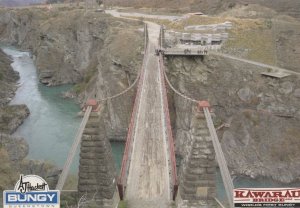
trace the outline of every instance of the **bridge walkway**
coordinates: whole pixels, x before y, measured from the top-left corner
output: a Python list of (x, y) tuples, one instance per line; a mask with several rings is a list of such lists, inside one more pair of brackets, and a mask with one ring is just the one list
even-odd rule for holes
[(166, 135), (165, 117), (163, 109), (163, 98), (161, 82), (162, 78), (159, 72), (159, 60), (157, 56), (155, 56), (155, 50), (158, 46), (160, 28), (157, 24), (148, 23), (149, 38), (148, 47), (148, 51), (145, 64), (145, 70), (141, 78), (143, 81), (141, 88), (141, 94), (138, 106), (138, 112), (136, 118), (136, 123), (134, 128), (133, 145), (129, 172), (126, 189), (125, 199), (131, 208), (150, 207), (158, 207), (163, 208), (169, 206), (170, 196), (170, 183), (167, 140)]

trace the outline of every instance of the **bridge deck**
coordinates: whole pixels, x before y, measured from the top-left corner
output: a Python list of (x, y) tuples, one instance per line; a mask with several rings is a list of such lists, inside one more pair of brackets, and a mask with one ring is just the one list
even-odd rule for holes
[(159, 64), (158, 57), (154, 55), (155, 50), (158, 46), (159, 31), (160, 29), (158, 25), (148, 23), (149, 39), (148, 56), (146, 59), (146, 63), (144, 76), (140, 78), (144, 79), (141, 96), (139, 102), (136, 124), (134, 131), (134, 141), (128, 178), (125, 198), (130, 208), (141, 207), (167, 207), (170, 199), (169, 169), (166, 139), (166, 130), (164, 119), (161, 81), (162, 77), (160, 75), (158, 68)]

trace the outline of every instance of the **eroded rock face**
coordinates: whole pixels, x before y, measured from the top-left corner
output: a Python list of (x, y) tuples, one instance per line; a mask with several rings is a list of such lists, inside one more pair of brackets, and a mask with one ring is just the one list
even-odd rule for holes
[(300, 89), (296, 89), (294, 92), (294, 96), (298, 98), (300, 98)]
[(11, 134), (19, 127), (28, 116), (31, 113), (26, 105), (13, 105), (11, 106), (0, 107), (0, 132)]
[[(40, 82), (49, 85), (56, 85), (70, 83), (77, 83), (83, 81), (87, 84), (96, 72), (106, 66), (103, 58), (113, 67), (113, 59), (119, 61), (117, 57), (119, 51), (127, 50), (128, 56), (137, 54), (136, 42), (143, 37), (142, 33), (137, 30), (142, 24), (138, 22), (128, 23), (126, 21), (116, 20), (109, 16), (103, 13), (97, 13), (93, 11), (85, 11), (85, 9), (73, 8), (66, 7), (62, 9), (54, 9), (50, 11), (46, 9), (22, 9), (14, 10), (0, 9), (0, 15), (1, 41), (8, 44), (12, 44), (31, 51), (37, 67)], [(121, 36), (126, 38), (126, 33), (134, 33), (138, 37), (132, 42), (123, 42), (124, 49), (120, 44), (120, 50), (110, 50), (108, 46), (115, 41), (113, 37), (117, 35), (119, 40)], [(129, 72), (135, 73), (136, 69), (136, 62), (132, 59), (126, 59), (126, 57), (121, 60), (119, 65), (128, 67)]]
[(21, 173), (25, 175), (29, 175), (31, 174), (38, 175), (45, 179), (47, 182), (50, 188), (51, 189), (55, 189), (57, 183), (61, 172), (61, 169), (58, 168), (54, 165), (50, 163), (44, 161), (32, 160), (23, 160), (19, 167), (20, 174)]
[(237, 93), (238, 97), (243, 101), (245, 102), (249, 102), (251, 99), (253, 95), (253, 93), (250, 89), (249, 87), (244, 87), (246, 88), (241, 88)]
[[(68, 83), (76, 83), (72, 93), (68, 93), (68, 97), (76, 97), (81, 104), (90, 98), (95, 98), (101, 100), (119, 93), (126, 89), (133, 83), (142, 64), (143, 38), (143, 22), (121, 20), (114, 18), (109, 15), (92, 11), (85, 11), (85, 9), (65, 7), (65, 11), (58, 9), (54, 9), (50, 12), (46, 9), (38, 9), (0, 10), (0, 37), (3, 42), (16, 45), (24, 49), (31, 51), (36, 64), (40, 82), (49, 85), (56, 85)], [(123, 96), (107, 101), (108, 108), (106, 115), (106, 129), (111, 140), (124, 140), (126, 136), (129, 121), (132, 109), (132, 105), (134, 97), (134, 89)]]
[(1, 147), (5, 149), (7, 151), (9, 158), (10, 161), (13, 162), (18, 162), (23, 160), (27, 155), (29, 151), (29, 147), (27, 143), (24, 139), (24, 138), (19, 137), (15, 137), (7, 134), (0, 134), (0, 141)]
[(44, 178), (52, 189), (55, 188), (61, 170), (49, 163), (42, 161), (33, 160), (29, 160), (25, 159), (28, 153), (29, 149), (28, 143), (26, 142), (24, 138), (12, 136), (7, 134), (0, 134), (0, 152), (1, 158), (0, 162), (1, 166), (1, 177), (4, 180), (0, 180), (0, 189), (1, 191), (9, 189), (12, 189), (16, 181), (18, 180), (19, 174), (26, 174), (24, 175), (33, 174), (38, 175)]
[(277, 117), (267, 112), (248, 110), (243, 110), (232, 117), (229, 129), (225, 130), (221, 139), (222, 143), (222, 147), (229, 165), (235, 173), (247, 175), (253, 178), (260, 176), (265, 176), (284, 183), (289, 183), (299, 178), (300, 172), (299, 167), (300, 155), (298, 150), (300, 146), (299, 137), (299, 119)]
[(16, 82), (19, 78), (19, 76), (18, 72), (14, 71), (10, 65), (11, 63), (11, 61), (7, 55), (1, 50), (0, 51), (0, 99), (0, 107), (1, 107), (9, 103), (10, 101), (14, 96), (17, 89)]
[[(214, 123), (216, 128), (220, 127), (218, 131), (219, 138), (222, 144), (223, 150), (232, 173), (237, 174), (246, 175), (252, 177), (266, 176), (282, 182), (288, 183), (299, 179), (300, 173), (297, 169), (299, 159), (299, 155), (294, 148), (298, 148), (300, 131), (300, 104), (298, 94), (298, 90), (300, 86), (300, 77), (292, 76), (281, 79), (277, 79), (263, 76), (258, 73), (261, 69), (248, 64), (244, 64), (223, 58), (211, 56), (206, 56), (202, 62), (200, 58), (167, 58), (168, 72), (168, 77), (176, 89), (188, 96), (198, 100), (208, 100), (213, 107), (214, 115)], [(184, 154), (182, 147), (189, 136), (189, 123), (192, 103), (173, 93), (171, 97), (174, 104), (172, 112), (176, 135), (176, 146), (178, 154)]]

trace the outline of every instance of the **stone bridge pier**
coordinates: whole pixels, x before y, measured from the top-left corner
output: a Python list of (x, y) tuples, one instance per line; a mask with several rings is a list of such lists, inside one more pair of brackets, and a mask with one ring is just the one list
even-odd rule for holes
[(107, 208), (116, 207), (114, 203), (118, 203), (118, 195), (116, 189), (116, 172), (115, 163), (113, 158), (111, 145), (105, 133), (104, 116), (103, 117), (105, 106), (98, 106), (97, 102), (96, 102), (88, 121), (83, 134), (81, 143), (80, 156), (79, 172), (78, 189), (79, 207), (100, 207)]
[(186, 153), (183, 158), (180, 179), (180, 184), (179, 193), (177, 201), (177, 208), (213, 208), (217, 206), (215, 199), (216, 195), (216, 169), (215, 154), (213, 145), (205, 117), (201, 107), (193, 109), (193, 114), (191, 122), (191, 134), (190, 141), (187, 142)]

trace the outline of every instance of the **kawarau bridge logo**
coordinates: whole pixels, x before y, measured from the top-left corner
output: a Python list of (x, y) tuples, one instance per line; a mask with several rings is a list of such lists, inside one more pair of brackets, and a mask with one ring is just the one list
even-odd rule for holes
[(14, 190), (7, 190), (3, 192), (3, 208), (12, 208), (29, 207), (42, 208), (47, 207), (56, 208), (60, 208), (60, 192), (57, 190), (49, 190), (49, 187), (46, 181), (42, 177), (35, 175), (20, 175), (20, 178), (16, 184)]

